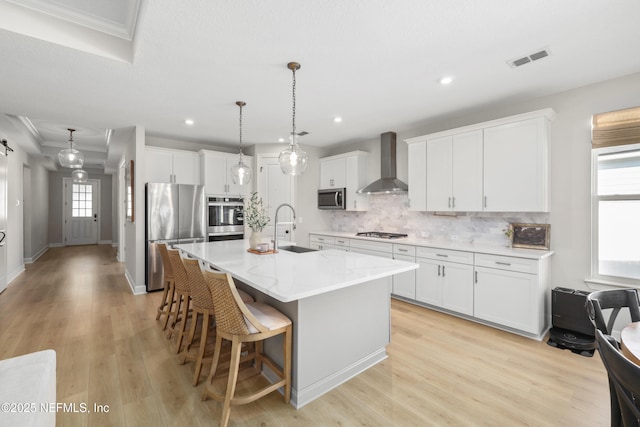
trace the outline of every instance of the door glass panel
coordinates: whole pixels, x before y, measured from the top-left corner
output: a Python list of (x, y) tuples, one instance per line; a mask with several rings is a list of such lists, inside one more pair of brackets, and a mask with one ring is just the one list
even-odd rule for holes
[(92, 196), (92, 184), (73, 184), (72, 191), (72, 217), (79, 218), (92, 217), (93, 215), (92, 202), (91, 204)]

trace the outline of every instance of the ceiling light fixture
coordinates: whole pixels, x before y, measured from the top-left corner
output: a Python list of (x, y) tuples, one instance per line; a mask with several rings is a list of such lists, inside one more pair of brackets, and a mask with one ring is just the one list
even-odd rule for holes
[(190, 126), (194, 124), (194, 121), (191, 119), (185, 119), (185, 123), (186, 125), (190, 125)]
[(300, 64), (295, 62), (291, 62), (287, 64), (287, 68), (291, 70), (293, 75), (292, 94), (292, 131), (290, 137), (290, 143), (288, 147), (279, 154), (279, 161), (281, 169), (284, 174), (295, 176), (302, 174), (306, 170), (308, 158), (307, 153), (300, 148), (297, 142), (297, 136), (306, 134), (306, 131), (299, 134), (296, 133), (296, 125), (295, 121), (296, 113), (296, 78), (295, 76), (296, 70), (300, 69)]
[(74, 169), (72, 173), (73, 182), (76, 183), (83, 183), (87, 182), (88, 178), (88, 172), (80, 168), (77, 169)]
[(335, 123), (341, 123), (342, 121), (342, 117), (336, 116), (336, 118), (335, 116), (333, 120), (334, 122)]
[(243, 107), (247, 104), (242, 101), (237, 101), (236, 103), (239, 107), (239, 140), (240, 150), (239, 155), (238, 162), (234, 164), (231, 168), (232, 178), (234, 184), (243, 185), (248, 184), (251, 180), (251, 168), (244, 163), (242, 147), (242, 115)]
[(58, 158), (61, 166), (69, 168), (82, 168), (84, 161), (84, 157), (82, 153), (77, 150), (73, 147), (73, 133), (75, 129), (68, 128), (67, 130), (70, 132), (70, 136), (69, 140), (70, 148), (61, 150), (58, 154)]
[(439, 82), (440, 82), (441, 85), (447, 85), (453, 82), (453, 77), (447, 76), (444, 77), (442, 77)]

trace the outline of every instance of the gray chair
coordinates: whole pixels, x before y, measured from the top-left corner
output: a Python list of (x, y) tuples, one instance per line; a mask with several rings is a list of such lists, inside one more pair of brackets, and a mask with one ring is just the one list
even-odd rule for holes
[(611, 426), (614, 427), (622, 426), (626, 427), (635, 426), (640, 426), (640, 367), (628, 359), (618, 350), (616, 341), (610, 336), (603, 334), (601, 330), (596, 330), (596, 341), (601, 358), (609, 376), (611, 399)]
[[(622, 308), (628, 308), (632, 322), (640, 321), (640, 304), (637, 289), (616, 289), (614, 290), (603, 290), (590, 293), (587, 297), (587, 310), (589, 317), (596, 328), (601, 331), (606, 335), (611, 335), (615, 321), (619, 313)], [(605, 314), (602, 310), (610, 310), (611, 310), (608, 320), (605, 320)]]

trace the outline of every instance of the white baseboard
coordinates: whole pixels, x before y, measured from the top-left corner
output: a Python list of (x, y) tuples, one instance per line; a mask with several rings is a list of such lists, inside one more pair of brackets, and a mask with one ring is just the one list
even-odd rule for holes
[(21, 264), (14, 270), (10, 272), (7, 272), (7, 284), (9, 284), (23, 272), (25, 271), (25, 265)]
[(23, 259), (25, 264), (30, 264), (34, 262), (42, 256), (49, 248), (48, 246), (43, 248), (38, 252), (34, 256)]
[(112, 243), (112, 241), (110, 240), (100, 240), (98, 243), (98, 244), (103, 245), (111, 245)]
[(49, 243), (48, 247), (50, 248), (57, 247), (63, 247), (65, 246), (64, 243)]
[(136, 287), (135, 282), (131, 276), (126, 268), (125, 269), (125, 277), (127, 280), (129, 284), (131, 290), (134, 295), (141, 295), (146, 293), (146, 287), (144, 286), (137, 286)]

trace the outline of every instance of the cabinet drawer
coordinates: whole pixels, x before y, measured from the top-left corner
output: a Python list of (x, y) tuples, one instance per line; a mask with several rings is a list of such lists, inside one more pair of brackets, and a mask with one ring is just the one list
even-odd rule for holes
[(337, 237), (335, 237), (334, 240), (334, 242), (336, 246), (342, 246), (348, 248), (349, 246), (349, 239)]
[(329, 244), (333, 245), (335, 242), (335, 238), (330, 236), (318, 235), (310, 235), (310, 243), (325, 244)]
[(481, 254), (475, 254), (475, 265), (485, 267), (517, 272), (532, 274), (538, 274), (538, 260), (495, 255)]
[(395, 244), (393, 244), (393, 251), (394, 255), (400, 255), (405, 256), (414, 257), (416, 252), (416, 247), (411, 245)]
[(393, 251), (393, 244), (389, 243), (355, 239), (350, 239), (350, 249), (357, 253), (359, 248), (366, 251), (372, 251), (381, 252), (384, 254), (392, 255)]
[(425, 247), (418, 247), (416, 251), (416, 256), (419, 258), (431, 259), (435, 260), (466, 264), (473, 264), (473, 252), (468, 252), (451, 250)]

